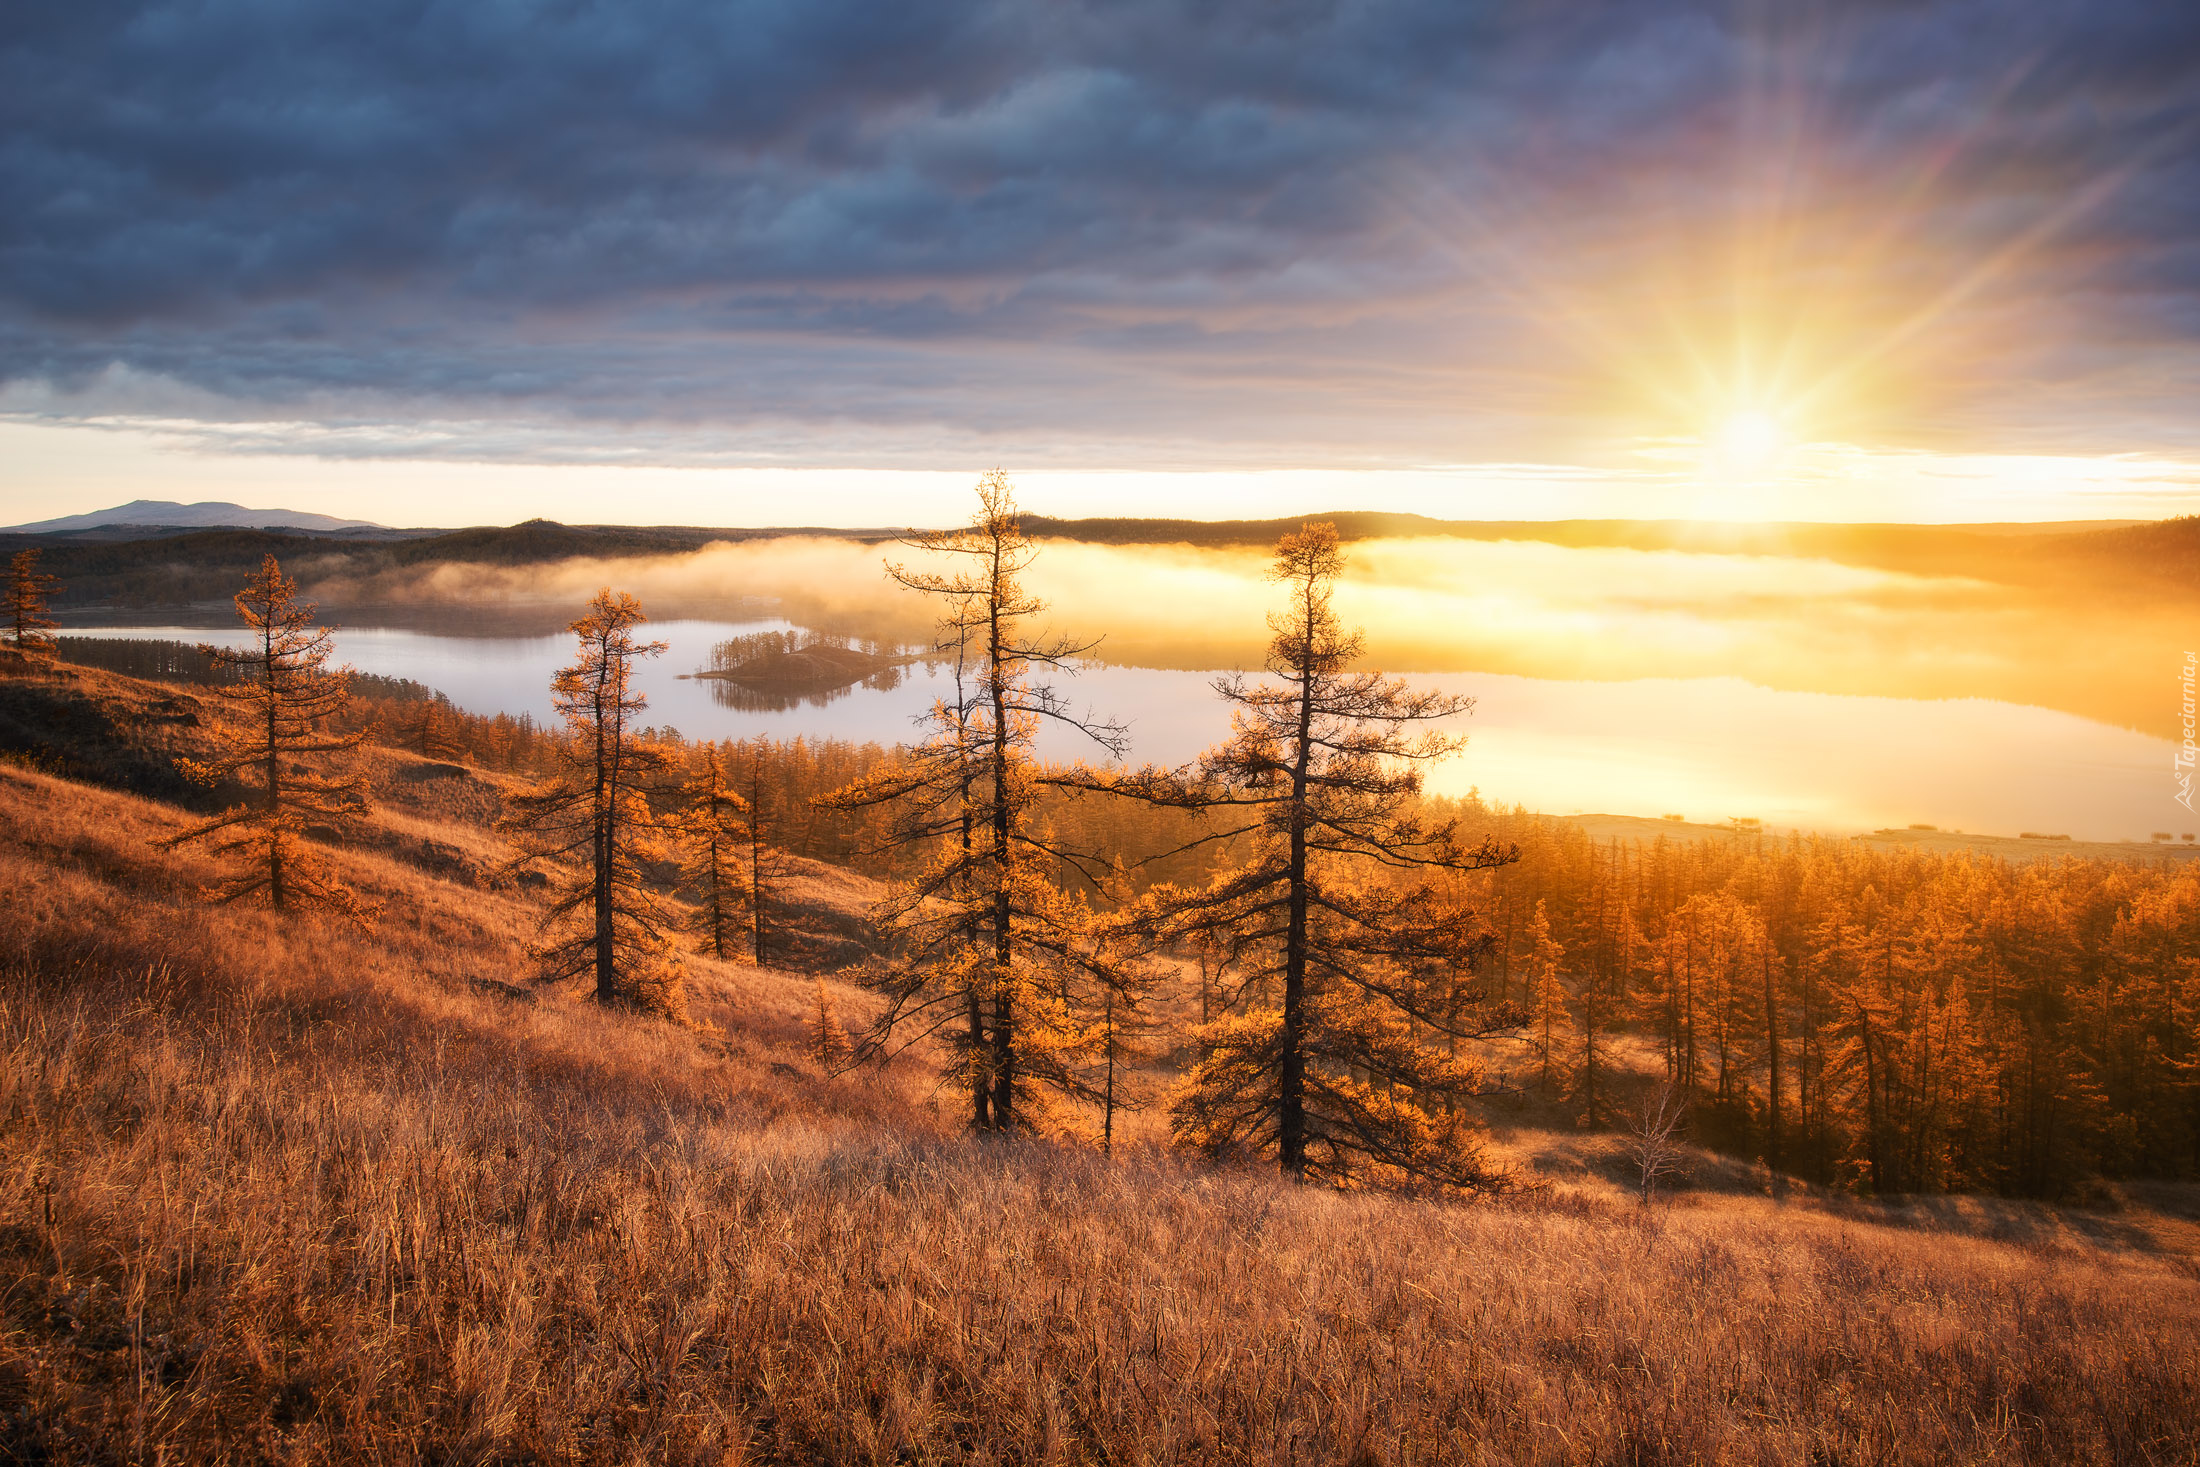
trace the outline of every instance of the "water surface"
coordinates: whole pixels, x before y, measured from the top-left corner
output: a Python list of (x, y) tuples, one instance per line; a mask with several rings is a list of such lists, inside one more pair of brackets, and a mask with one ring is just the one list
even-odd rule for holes
[[(1754, 817), (1773, 825), (1848, 832), (1920, 821), (1967, 832), (2062, 832), (2080, 839), (2138, 839), (2194, 823), (2170, 798), (2171, 741), (2059, 710), (1977, 697), (1926, 699), (1768, 688), (1735, 675), (1593, 680), (1447, 670), (1418, 674), (1414, 681), (1476, 698), (1464, 753), (1431, 771), (1430, 787), (1554, 813), (1682, 814), (1694, 821)], [(726, 707), (710, 682), (680, 677), (708, 665), (711, 644), (742, 632), (786, 628), (790, 622), (682, 619), (648, 627), (670, 650), (641, 667), (648, 722), (697, 738), (803, 735), (888, 744), (906, 740), (946, 684), (944, 671), (912, 665), (895, 689), (853, 687), (823, 701), (771, 712)], [(362, 671), (424, 682), (471, 711), (552, 717), (549, 679), (575, 652), (569, 635), (473, 636), (349, 624), (337, 631), (338, 657)], [(1129, 723), (1132, 759), (1175, 764), (1227, 734), (1228, 710), (1212, 693), (1213, 670), (1097, 664), (1061, 685), (1078, 708)], [(70, 630), (72, 635), (228, 640), (219, 629), (153, 624)], [(1058, 730), (1047, 731), (1044, 751), (1060, 758), (1093, 752)]]

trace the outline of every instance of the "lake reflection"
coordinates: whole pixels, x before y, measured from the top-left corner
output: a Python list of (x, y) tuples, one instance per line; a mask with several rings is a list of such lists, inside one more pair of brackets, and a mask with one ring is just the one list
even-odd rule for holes
[[(1980, 698), (1920, 699), (1782, 690), (1727, 676), (1600, 681), (1441, 671), (1415, 680), (1477, 698), (1465, 754), (1432, 771), (1431, 787), (1554, 813), (1683, 814), (1696, 821), (1751, 815), (1772, 824), (1842, 832), (1918, 822), (1977, 832), (2051, 831), (2085, 839), (2136, 839), (2193, 823), (2171, 799), (2170, 741), (2051, 709)], [(650, 722), (693, 737), (802, 736), (889, 743), (905, 740), (948, 681), (938, 667), (909, 666), (894, 687), (850, 687), (828, 700), (788, 707), (728, 706), (715, 683), (680, 677), (708, 665), (712, 645), (736, 633), (792, 628), (790, 622), (686, 619), (652, 623), (647, 631), (671, 648), (640, 671)], [(352, 624), (337, 632), (338, 656), (364, 672), (418, 680), (472, 711), (553, 717), (547, 684), (574, 652), (569, 635), (473, 637)], [(1097, 665), (1063, 686), (1075, 706), (1130, 722), (1134, 760), (1182, 762), (1226, 734), (1228, 717), (1203, 670)], [(200, 640), (227, 634), (172, 625), (71, 629), (70, 634)], [(1042, 739), (1051, 757), (1087, 754), (1057, 728)]]
[[(1738, 677), (1763, 688), (1913, 699), (1970, 698), (2056, 709), (2165, 737), (2177, 736), (2176, 668), (2200, 638), (2200, 596), (2127, 591), (2097, 579), (2077, 589), (2036, 568), (2008, 584), (1948, 570), (1876, 568), (1802, 556), (1574, 547), (1532, 542), (1423, 538), (1353, 542), (1335, 604), (1348, 623), (1365, 628), (1367, 656), (1375, 666), (1591, 682)], [(312, 587), (334, 622), (513, 636), (561, 628), (600, 586), (631, 590), (655, 616), (725, 623), (764, 617), (895, 643), (926, 642), (937, 607), (884, 578), (881, 559), (914, 557), (907, 549), (808, 536), (717, 545), (683, 556), (509, 567), (443, 565)], [(1134, 667), (1197, 670), (1258, 662), (1273, 597), (1264, 550), (1044, 542), (1025, 585), (1052, 604), (1051, 625), (1079, 639), (1102, 635), (1105, 659)]]

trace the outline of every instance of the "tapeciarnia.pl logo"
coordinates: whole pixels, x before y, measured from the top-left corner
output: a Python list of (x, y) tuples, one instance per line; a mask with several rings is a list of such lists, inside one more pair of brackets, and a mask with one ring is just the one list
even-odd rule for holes
[(2182, 739), (2174, 759), (2173, 770), (2178, 788), (2175, 799), (2189, 811), (2193, 810), (2193, 770), (2196, 760), (2195, 730), (2196, 726), (2196, 672), (2200, 672), (2200, 660), (2193, 651), (2187, 651), (2181, 674), (2181, 717)]

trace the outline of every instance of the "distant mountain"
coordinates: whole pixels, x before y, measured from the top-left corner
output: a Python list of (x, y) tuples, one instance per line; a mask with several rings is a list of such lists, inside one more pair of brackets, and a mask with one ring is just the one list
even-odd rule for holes
[(382, 528), (370, 522), (281, 509), (251, 509), (229, 502), (202, 502), (190, 504), (168, 501), (137, 500), (111, 509), (11, 527), (13, 532), (34, 534), (78, 533), (109, 526), (153, 526), (175, 528), (244, 527), (324, 531)]

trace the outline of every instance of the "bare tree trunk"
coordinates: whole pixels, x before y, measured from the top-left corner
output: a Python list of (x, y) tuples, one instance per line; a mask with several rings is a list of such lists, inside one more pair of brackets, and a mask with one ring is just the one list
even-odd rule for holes
[(749, 898), (752, 958), (757, 967), (766, 963), (766, 925), (763, 868), (764, 864), (762, 764), (762, 751), (759, 743), (751, 759), (751, 788), (749, 796), (750, 872)]
[(1105, 1025), (1106, 1065), (1103, 1126), (1103, 1153), (1112, 1156), (1112, 1138), (1113, 1118), (1116, 1106), (1115, 1075), (1117, 1059), (1115, 1040), (1115, 994), (1110, 988), (1105, 1001)]
[[(991, 830), (995, 868), (993, 926), (996, 981), (993, 1002), (993, 1126), (1004, 1131), (1013, 1128), (1016, 1065), (1014, 1004), (1011, 989), (1013, 950), (1009, 874), (1011, 850), (1007, 687), (1002, 669), (1004, 635), (997, 596), (988, 607), (988, 690), (992, 706), (991, 757), (993, 788)], [(994, 555), (993, 584), (998, 585), (1002, 574), (997, 540)]]
[[(278, 721), (279, 694), (274, 643), (274, 626), (272, 622), (263, 629), (263, 667), (267, 684), (265, 702), (265, 764), (266, 807), (272, 817), (281, 810), (280, 779), (280, 729)], [(270, 905), (277, 911), (285, 909), (287, 893), (284, 888), (280, 842), (275, 832), (271, 831), (267, 843)]]
[(619, 729), (615, 723), (608, 726), (603, 707), (611, 676), (607, 660), (597, 679), (597, 724), (594, 741), (596, 818), (593, 887), (596, 1000), (606, 1005), (617, 1001), (614, 879), (616, 800), (615, 748)]
[(1305, 996), (1307, 963), (1308, 855), (1305, 825), (1307, 778), (1312, 752), (1312, 684), (1314, 615), (1310, 587), (1304, 615), (1303, 653), (1300, 659), (1298, 737), (1294, 758), (1289, 863), (1289, 889), (1282, 1020), (1283, 1037), (1278, 1096), (1279, 1163), (1282, 1174), (1294, 1180), (1304, 1180), (1307, 1158), (1305, 1110)]
[(1779, 1010), (1770, 959), (1770, 938), (1767, 932), (1761, 946), (1768, 1049), (1768, 1112), (1767, 1165), (1776, 1171), (1782, 1166), (1780, 1115), (1782, 1087), (1779, 1034)]
[(1867, 1109), (1867, 1156), (1875, 1195), (1886, 1191), (1886, 1174), (1882, 1153), (1883, 1140), (1878, 1089), (1877, 1063), (1869, 1014), (1860, 1008), (1858, 1014), (1865, 1069)]
[[(973, 982), (966, 990), (967, 1017), (970, 1045), (974, 1066), (971, 1083), (973, 1130), (983, 1133), (992, 1127), (990, 1064), (978, 1064), (975, 1059), (988, 1053), (985, 1007), (979, 986)], [(970, 854), (975, 844), (975, 823), (969, 800), (970, 778), (965, 774), (960, 819), (960, 837), (966, 871)], [(975, 947), (978, 935), (974, 918), (964, 936)], [(967, 739), (962, 747), (967, 750)]]

